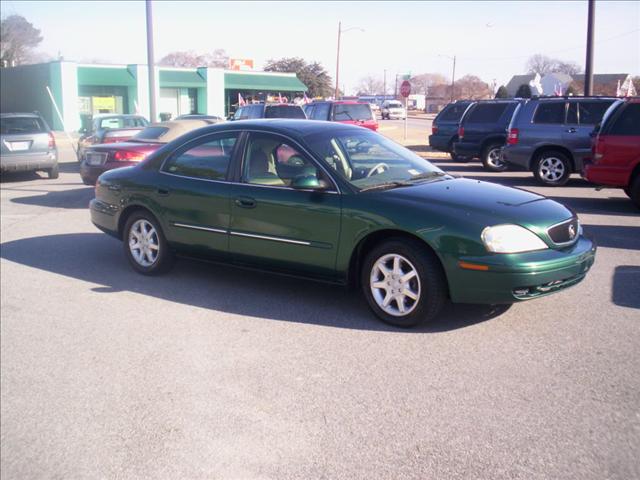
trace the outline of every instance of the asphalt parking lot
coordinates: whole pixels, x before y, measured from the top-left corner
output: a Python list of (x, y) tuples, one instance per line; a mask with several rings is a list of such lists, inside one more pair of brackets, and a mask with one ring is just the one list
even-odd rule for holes
[[(596, 263), (584, 283), (555, 295), (506, 308), (449, 305), (439, 321), (408, 332), (383, 325), (372, 316), (360, 296), (336, 287), (183, 260), (168, 275), (152, 278), (136, 275), (126, 262), (121, 244), (91, 226), (87, 206), (94, 190), (82, 184), (67, 145), (59, 180), (33, 174), (4, 175), (1, 186), (1, 478), (83, 478), (282, 479), (287, 478), (548, 479), (640, 479), (640, 215), (620, 190), (597, 190), (576, 176), (563, 188), (541, 187), (525, 172), (487, 173), (476, 163), (454, 163), (422, 146), (431, 122), (413, 119), (413, 132), (406, 143), (450, 173), (540, 192), (578, 211), (585, 230), (599, 245)], [(382, 133), (400, 140), (402, 121), (384, 121)]]

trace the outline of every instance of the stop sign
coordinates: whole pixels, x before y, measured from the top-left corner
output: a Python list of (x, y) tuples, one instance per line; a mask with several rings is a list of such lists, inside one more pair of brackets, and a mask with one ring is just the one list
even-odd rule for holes
[(409, 81), (406, 80), (402, 82), (400, 90), (401, 95), (406, 98), (410, 95), (411, 91), (411, 85)]

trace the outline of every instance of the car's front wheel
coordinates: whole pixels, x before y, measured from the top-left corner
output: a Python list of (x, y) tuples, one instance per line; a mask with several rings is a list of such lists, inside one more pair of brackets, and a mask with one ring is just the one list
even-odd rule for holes
[(564, 153), (557, 151), (548, 151), (540, 154), (535, 161), (533, 172), (535, 177), (539, 182), (548, 186), (561, 186), (567, 183), (572, 172), (572, 165), (570, 160)]
[(502, 158), (502, 143), (495, 143), (487, 146), (484, 150), (482, 154), (482, 162), (485, 169), (494, 172), (502, 172), (507, 170), (507, 165)]
[(133, 268), (138, 272), (145, 275), (155, 275), (165, 272), (172, 265), (173, 255), (168, 246), (163, 233), (156, 219), (150, 214), (144, 211), (140, 211), (132, 214), (127, 220), (124, 230), (123, 243), (126, 256)]
[(383, 322), (399, 327), (408, 328), (434, 319), (446, 301), (446, 280), (439, 261), (435, 255), (417, 241), (397, 238), (389, 240), (377, 246), (367, 254), (363, 264), (361, 281), (364, 295), (371, 309)]

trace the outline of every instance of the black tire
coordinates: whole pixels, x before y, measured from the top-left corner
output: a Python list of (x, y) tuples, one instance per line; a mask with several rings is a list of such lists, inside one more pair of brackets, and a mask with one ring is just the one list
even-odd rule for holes
[[(174, 261), (174, 256), (167, 243), (163, 232), (158, 221), (152, 214), (144, 210), (139, 210), (132, 213), (127, 220), (123, 232), (123, 247), (127, 258), (134, 270), (144, 275), (156, 275), (164, 273), (170, 269)], [(152, 225), (154, 230), (158, 248), (155, 260), (148, 266), (143, 265), (135, 259), (129, 242), (132, 227), (140, 220), (145, 221)]]
[[(502, 172), (507, 170), (508, 166), (501, 158), (501, 151), (503, 144), (501, 143), (492, 143), (485, 147), (482, 153), (482, 163), (485, 169), (492, 172)], [(500, 156), (499, 160), (496, 156)]]
[(456, 162), (463, 163), (467, 163), (471, 160), (467, 157), (463, 157), (456, 154), (452, 151), (450, 151), (450, 155), (452, 160)]
[[(429, 249), (426, 245), (416, 240), (401, 238), (392, 238), (376, 246), (367, 253), (362, 264), (361, 275), (361, 283), (364, 296), (370, 308), (383, 322), (397, 327), (408, 328), (434, 320), (444, 305), (447, 297), (447, 283), (445, 275), (439, 260)], [(372, 291), (371, 282), (372, 270), (377, 261), (386, 255), (400, 255), (410, 262), (417, 272), (419, 292), (417, 300), (409, 300), (411, 311), (402, 316), (393, 315), (388, 313), (379, 306)], [(399, 307), (397, 300), (390, 300), (394, 303)]]
[(48, 175), (49, 180), (50, 179), (55, 179), (59, 178), (59, 167), (57, 163), (54, 166), (46, 170)]
[(636, 175), (636, 176), (632, 181), (630, 186), (628, 195), (636, 207), (640, 209), (640, 175)]
[[(535, 160), (533, 166), (533, 173), (537, 181), (542, 184), (548, 186), (561, 186), (567, 184), (573, 169), (571, 160), (563, 152), (551, 150), (540, 153)], [(551, 170), (549, 164), (555, 168), (562, 168), (562, 172)]]

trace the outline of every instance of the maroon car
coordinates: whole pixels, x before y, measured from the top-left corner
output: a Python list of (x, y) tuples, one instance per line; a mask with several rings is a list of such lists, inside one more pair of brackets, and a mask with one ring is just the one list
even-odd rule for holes
[(138, 133), (145, 127), (149, 125), (148, 120), (140, 115), (128, 114), (99, 114), (94, 116), (89, 126), (80, 130), (81, 136), (78, 142), (77, 155), (78, 161), (81, 161), (86, 148), (96, 144), (111, 143), (116, 143), (126, 141)]
[(160, 123), (151, 124), (125, 142), (94, 145), (86, 148), (81, 159), (80, 172), (83, 182), (87, 185), (95, 185), (98, 177), (104, 172), (109, 170), (133, 165), (143, 160), (150, 154), (169, 142), (190, 131), (216, 122), (208, 120), (176, 120)]

